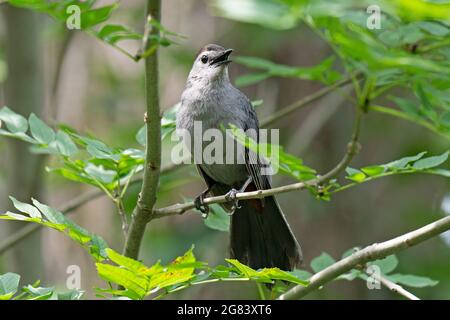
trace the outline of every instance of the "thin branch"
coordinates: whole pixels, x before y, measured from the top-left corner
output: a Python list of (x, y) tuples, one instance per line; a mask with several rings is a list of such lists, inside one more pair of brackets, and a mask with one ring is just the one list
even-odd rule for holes
[(332, 194), (343, 191), (362, 184), (368, 182), (395, 175), (416, 174), (425, 174), (440, 175), (440, 173), (435, 171), (418, 171), (414, 169), (405, 169), (407, 170), (397, 171), (389, 171), (376, 176), (370, 176), (366, 177), (363, 181), (356, 182), (352, 182), (341, 186), (328, 192), (328, 193)]
[[(152, 211), (155, 203), (160, 173), (161, 153), (161, 118), (159, 105), (158, 78), (158, 51), (156, 50), (153, 54), (145, 58), (146, 90), (146, 115), (145, 119), (147, 124), (147, 138), (146, 157), (143, 180), (140, 195), (133, 213), (129, 231), (123, 251), (125, 256), (137, 259), (144, 232), (147, 224), (152, 218)], [(150, 16), (160, 22), (161, 12), (161, 0), (147, 0), (147, 10), (146, 17)], [(149, 34), (158, 36), (159, 32), (158, 28), (152, 28)], [(151, 41), (147, 45), (148, 48), (152, 45)]]
[(141, 47), (138, 50), (134, 57), (135, 61), (140, 61), (138, 60), (144, 59), (154, 53), (154, 51), (158, 45), (158, 44), (150, 46), (149, 45), (149, 41), (152, 29), (151, 23), (152, 19), (152, 18), (151, 14), (148, 14), (146, 20), (146, 24), (145, 24)]
[(348, 77), (337, 82), (332, 85), (319, 90), (314, 93), (303, 98), (287, 106), (276, 112), (264, 119), (260, 123), (261, 127), (265, 127), (272, 124), (282, 118), (301, 108), (302, 108), (317, 100), (330, 93), (338, 89), (351, 83), (354, 78), (359, 79), (362, 75), (360, 72), (355, 75), (351, 75)]
[(418, 244), (422, 242), (438, 235), (450, 229), (450, 215), (443, 218), (418, 229), (395, 238), (381, 243), (375, 243), (337, 262), (312, 276), (308, 286), (296, 286), (280, 296), (278, 299), (285, 300), (290, 300), (299, 299), (320, 288), (327, 283), (335, 279), (339, 276), (358, 266), (374, 260), (381, 259), (385, 257)]
[(378, 281), (387, 288), (392, 291), (401, 295), (410, 300), (420, 300), (419, 298), (405, 289), (401, 286), (397, 284), (383, 276), (375, 273), (371, 274), (370, 274), (365, 271), (369, 276)]
[[(18, 243), (26, 238), (42, 227), (42, 225), (38, 224), (29, 224), (21, 229), (15, 233), (6, 238), (0, 245), (0, 255), (12, 248)], [(79, 196), (74, 198), (59, 210), (64, 214), (68, 214), (79, 208), (89, 202), (98, 198), (105, 196), (105, 193), (101, 190), (97, 189), (93, 189)], [(161, 173), (169, 173), (180, 167), (174, 164), (170, 164), (162, 168)], [(129, 185), (133, 185), (142, 182), (142, 177), (136, 177), (130, 180)]]
[[(304, 182), (300, 182), (270, 189), (248, 192), (236, 193), (236, 199), (238, 200), (259, 199), (281, 193), (304, 189), (308, 187), (316, 187), (323, 184), (337, 176), (340, 172), (344, 170), (359, 150), (359, 145), (357, 141), (359, 136), (360, 124), (362, 115), (362, 111), (358, 108), (355, 120), (351, 140), (347, 146), (347, 150), (340, 162), (335, 167), (325, 174), (314, 179)], [(188, 202), (186, 203), (172, 205), (164, 208), (154, 209), (153, 219), (155, 219), (173, 215), (182, 214), (188, 210), (195, 208), (194, 202)], [(210, 197), (204, 199), (204, 204), (208, 205), (216, 203), (224, 203), (228, 201), (225, 195), (220, 196)]]
[(59, 49), (56, 59), (56, 63), (55, 72), (53, 76), (52, 83), (51, 87), (52, 87), (49, 106), (49, 111), (50, 119), (56, 122), (58, 118), (58, 110), (57, 101), (61, 80), (63, 67), (65, 60), (67, 56), (68, 49), (73, 39), (75, 32), (65, 31), (62, 41), (61, 46)]
[(124, 239), (126, 239), (128, 234), (128, 230), (129, 228), (125, 211), (123, 204), (122, 199), (118, 198), (117, 197), (114, 201), (115, 204), (121, 220), (121, 227), (124, 235)]

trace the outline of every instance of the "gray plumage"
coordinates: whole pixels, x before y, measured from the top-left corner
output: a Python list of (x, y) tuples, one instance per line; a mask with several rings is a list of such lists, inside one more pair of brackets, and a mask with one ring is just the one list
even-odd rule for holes
[[(200, 50), (189, 75), (186, 87), (182, 95), (180, 108), (177, 114), (177, 129), (185, 129), (190, 133), (191, 137), (190, 147), (193, 154), (194, 140), (201, 141), (201, 136), (195, 138), (194, 131), (194, 121), (201, 121), (203, 131), (212, 128), (216, 129), (227, 128), (232, 124), (244, 130), (254, 129), (256, 133), (259, 127), (257, 116), (248, 98), (230, 83), (227, 66), (230, 61), (228, 57), (231, 51), (217, 45), (208, 45)], [(238, 203), (242, 206), (236, 210), (231, 219), (231, 227), (230, 252), (232, 257), (255, 268), (270, 267), (278, 267), (288, 271), (301, 264), (301, 250), (289, 226), (274, 197), (268, 197), (262, 200), (246, 200)], [(226, 164), (225, 154), (223, 160), (223, 164), (213, 163), (209, 164), (203, 163), (197, 165), (198, 169), (213, 195), (224, 195), (232, 188), (240, 189), (250, 175), (252, 182), (245, 191), (270, 188), (270, 176), (261, 174), (261, 168), (265, 166), (265, 161), (249, 150), (244, 148), (237, 148), (233, 164)], [(258, 133), (250, 134), (252, 139), (258, 142)], [(203, 142), (202, 149), (206, 147), (211, 142)], [(224, 141), (232, 138), (226, 137)]]

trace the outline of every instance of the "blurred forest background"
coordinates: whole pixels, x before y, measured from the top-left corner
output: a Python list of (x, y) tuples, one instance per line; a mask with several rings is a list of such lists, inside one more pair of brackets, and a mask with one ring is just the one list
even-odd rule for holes
[[(107, 45), (80, 31), (70, 31), (45, 15), (0, 4), (0, 106), (5, 105), (26, 116), (32, 111), (51, 124), (65, 123), (82, 132), (91, 132), (114, 147), (138, 147), (135, 136), (143, 124), (144, 96), (144, 62), (136, 63)], [(294, 192), (278, 195), (278, 199), (303, 249), (306, 270), (312, 258), (326, 252), (337, 259), (349, 248), (386, 240), (433, 221), (449, 211), (450, 191), (448, 179), (425, 175), (400, 175), (375, 181), (335, 195), (330, 202), (318, 201), (307, 192)], [(256, 25), (227, 20), (217, 15), (206, 0), (163, 0), (162, 23), (168, 29), (186, 36), (179, 44), (160, 49), (161, 107), (165, 111), (178, 102), (196, 52), (205, 44), (216, 43), (235, 50), (233, 55), (261, 57), (281, 64), (296, 66), (313, 66), (331, 54), (330, 47), (303, 24), (290, 30), (276, 31)], [(320, 172), (326, 172), (340, 160), (350, 134), (353, 118), (352, 107), (345, 96), (349, 91), (345, 87), (275, 123), (271, 127), (280, 129), (280, 145)], [(64, 287), (68, 275), (65, 271), (69, 265), (79, 265), (82, 271), (82, 288), (88, 291), (88, 297), (94, 297), (92, 287), (103, 286), (89, 255), (65, 236), (49, 229), (42, 229), (0, 255), (0, 273), (8, 271), (21, 274), (26, 283), (41, 279), (43, 284)], [(34, 197), (57, 208), (92, 187), (70, 182), (52, 173), (45, 173), (44, 167), (51, 164), (51, 158), (30, 153), (28, 144), (0, 137), (0, 208), (2, 212), (10, 209), (9, 194), (25, 202)], [(164, 263), (182, 254), (194, 243), (197, 257), (213, 265), (221, 263), (228, 255), (228, 233), (209, 229), (203, 223), (200, 214), (189, 213), (153, 221), (148, 227), (140, 257), (149, 265), (161, 258)], [(448, 147), (448, 140), (414, 124), (374, 112), (363, 118), (360, 141), (363, 148), (352, 163), (354, 167), (387, 162), (425, 150), (437, 155)], [(435, 287), (414, 290), (422, 298), (450, 298), (450, 235), (446, 237), (436, 237), (412, 249), (399, 253), (399, 272), (427, 276), (440, 281)], [(275, 77), (241, 88), (252, 100), (263, 99), (263, 105), (256, 109), (260, 119), (323, 87), (319, 82)], [(72, 213), (71, 217), (80, 225), (104, 237), (111, 247), (120, 251), (123, 241), (119, 215), (106, 197), (89, 202)], [(158, 206), (169, 205), (197, 195), (205, 188), (194, 167), (185, 165), (162, 178)], [(332, 283), (307, 298), (332, 299), (387, 299), (398, 297), (387, 289), (367, 290), (365, 282), (340, 280)], [(254, 283), (238, 284), (220, 284), (195, 287), (170, 297), (194, 299), (216, 298), (235, 299), (258, 296)], [(143, 28), (143, 1), (125, 0), (109, 21), (124, 23), (141, 32)], [(1, 222), (0, 227), (0, 242), (25, 225), (17, 222)], [(136, 202), (139, 185), (132, 185), (126, 201), (126, 209), (129, 214)], [(250, 72), (248, 68), (233, 62), (229, 68), (232, 80)], [(293, 181), (288, 177), (276, 176), (273, 185), (279, 186)], [(139, 48), (124, 42), (132, 53)], [(167, 164), (170, 158), (165, 153), (162, 164)]]

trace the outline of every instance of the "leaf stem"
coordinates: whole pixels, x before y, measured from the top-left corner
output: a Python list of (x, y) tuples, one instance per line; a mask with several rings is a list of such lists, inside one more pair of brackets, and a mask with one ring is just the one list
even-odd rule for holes
[(413, 117), (406, 114), (395, 109), (382, 106), (373, 105), (368, 107), (368, 110), (390, 115), (411, 122), (415, 123), (439, 135), (444, 138), (450, 140), (450, 132), (448, 133), (443, 132), (439, 130), (434, 126), (430, 123), (422, 119)]

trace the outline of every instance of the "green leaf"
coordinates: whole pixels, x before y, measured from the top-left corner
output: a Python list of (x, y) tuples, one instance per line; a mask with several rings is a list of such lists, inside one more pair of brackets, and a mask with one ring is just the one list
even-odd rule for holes
[(109, 170), (105, 170), (103, 166), (97, 166), (93, 164), (89, 163), (88, 164), (85, 168), (85, 172), (95, 179), (102, 183), (107, 184), (113, 182), (117, 175), (116, 171)]
[(28, 123), (26, 119), (22, 116), (14, 112), (10, 109), (7, 107), (3, 107), (0, 111), (0, 119), (4, 122), (11, 133), (24, 133), (27, 131), (28, 127)]
[(399, 284), (404, 285), (411, 287), (421, 288), (426, 287), (430, 287), (434, 286), (438, 284), (438, 281), (436, 281), (430, 278), (420, 276), (412, 275), (396, 274), (392, 274), (387, 276), (388, 279), (394, 282)]
[(108, 289), (104, 289), (96, 288), (96, 291), (101, 293), (98, 296), (102, 298), (108, 298), (103, 295), (104, 293), (109, 294), (113, 296), (117, 299), (130, 298), (128, 299), (135, 300), (139, 300), (143, 298), (134, 292), (130, 290), (126, 289), (124, 290)]
[(8, 211), (5, 215), (0, 215), (0, 218), (5, 219), (9, 219), (21, 221), (30, 221), (28, 220), (32, 219), (27, 216), (20, 214), (13, 213)]
[(430, 119), (434, 121), (436, 120), (437, 114), (432, 104), (429, 96), (427, 92), (425, 92), (423, 83), (417, 82), (415, 85), (414, 90), (415, 88), (415, 93), (420, 100), (422, 104), (421, 105), (421, 112)]
[(149, 286), (150, 289), (157, 288), (164, 288), (188, 281), (194, 277), (194, 272), (195, 268), (190, 266), (195, 263), (196, 259), (193, 253), (193, 246), (192, 248), (183, 255), (177, 258), (168, 266), (166, 271), (164, 272), (154, 274), (150, 279)]
[(443, 113), (440, 118), (440, 120), (439, 122), (441, 126), (448, 128), (450, 128), (450, 111)]
[(62, 131), (58, 131), (56, 134), (56, 139), (55, 141), (57, 150), (63, 155), (66, 156), (71, 156), (77, 152), (78, 150), (77, 146), (75, 144), (68, 134)]
[(94, 9), (89, 10), (81, 14), (81, 27), (84, 29), (89, 28), (96, 25), (101, 23), (107, 20), (115, 9), (118, 7), (118, 4), (111, 4), (113, 5), (109, 5)]
[(58, 174), (67, 179), (78, 182), (89, 184), (98, 187), (98, 183), (93, 179), (84, 174), (81, 173), (77, 170), (65, 168), (48, 168), (47, 166), (46, 170), (49, 172), (53, 172)]
[(376, 260), (370, 263), (371, 264), (378, 266), (383, 274), (387, 274), (391, 272), (396, 268), (398, 264), (398, 260), (396, 256), (394, 255), (390, 255), (384, 258), (385, 259)]
[(226, 261), (235, 267), (241, 276), (255, 280), (259, 282), (270, 283), (274, 280), (281, 280), (303, 285), (307, 285), (309, 282), (293, 273), (281, 270), (278, 268), (264, 268), (261, 270), (257, 271), (248, 266), (241, 263), (235, 259), (226, 259)]
[(255, 0), (213, 0), (212, 3), (215, 12), (226, 18), (249, 23), (253, 23), (279, 30), (289, 29), (294, 27), (299, 19), (298, 14), (283, 3), (275, 0), (267, 0), (263, 1)]
[(373, 176), (377, 176), (385, 172), (385, 167), (383, 166), (370, 166), (362, 168), (361, 167), (361, 171), (367, 175), (373, 177)]
[(303, 164), (303, 161), (295, 156), (285, 152), (281, 146), (275, 144), (257, 143), (250, 137), (244, 133), (244, 131), (231, 124), (230, 125), (230, 129), (226, 129), (228, 134), (239, 143), (256, 153), (261, 157), (267, 159), (274, 170), (278, 171), (277, 168), (283, 173), (287, 174), (301, 181), (313, 179), (316, 177), (316, 171), (313, 169)]
[(289, 272), (297, 278), (306, 281), (310, 281), (308, 280), (312, 277), (312, 273), (309, 272), (305, 270), (295, 269), (294, 270)]
[(410, 156), (402, 158), (398, 160), (396, 160), (385, 165), (387, 168), (392, 169), (402, 169), (406, 167), (409, 163), (416, 161), (422, 158), (427, 152), (422, 152), (414, 156)]
[(140, 262), (131, 258), (129, 258), (118, 253), (112, 249), (108, 248), (107, 247), (106, 251), (108, 258), (120, 266), (124, 267), (135, 273), (144, 275), (148, 275), (149, 268)]
[[(58, 211), (46, 205), (42, 204), (33, 198), (33, 203), (40, 211), (33, 214), (36, 217), (31, 217), (8, 212), (4, 215), (0, 215), (0, 219), (13, 220), (17, 220), (37, 223), (64, 233), (87, 249), (92, 257), (97, 261), (102, 261), (107, 257), (106, 253), (106, 249), (108, 246), (104, 240), (99, 236), (93, 234), (78, 225)], [(13, 198), (11, 198), (18, 209), (26, 211), (28, 213), (35, 210), (30, 209), (29, 205), (19, 202)]]
[(450, 151), (447, 151), (441, 155), (437, 156), (434, 156), (426, 158), (419, 160), (413, 164), (413, 168), (416, 169), (420, 170), (432, 168), (438, 166), (446, 161), (447, 161)]
[(101, 237), (97, 235), (93, 234), (91, 234), (91, 238), (90, 245), (89, 250), (90, 248), (90, 254), (98, 261), (102, 261), (107, 258), (107, 255), (106, 250), (108, 247), (108, 245), (105, 240)]
[(54, 290), (53, 288), (36, 287), (30, 286), (32, 285), (28, 285), (23, 288), (23, 292), (25, 292), (29, 294), (29, 296), (25, 299), (28, 300), (47, 300), (51, 297), (52, 297)]
[(42, 217), (41, 214), (38, 209), (31, 205), (26, 203), (21, 202), (14, 198), (14, 197), (11, 196), (9, 197), (13, 203), (14, 207), (18, 210), (23, 213), (27, 213), (30, 217), (34, 218), (38, 218), (40, 219)]
[(57, 224), (65, 224), (67, 220), (66, 219), (62, 213), (44, 204), (42, 204), (38, 201), (36, 199), (32, 199), (34, 206), (38, 208), (43, 215), (52, 223)]
[(258, 272), (250, 267), (243, 264), (238, 261), (239, 260), (233, 259), (225, 259), (225, 260), (236, 268), (239, 272), (242, 275), (249, 278), (256, 277), (258, 277)]
[(145, 125), (141, 127), (136, 134), (136, 136), (135, 137), (137, 142), (142, 146), (146, 146), (147, 134), (146, 136), (147, 132), (146, 129), (146, 125)]
[(429, 21), (421, 21), (417, 24), (425, 31), (426, 31), (431, 34), (437, 36), (445, 36), (449, 34), (450, 33), (450, 29), (444, 25), (437, 22)]
[(419, 111), (417, 107), (413, 102), (400, 97), (390, 96), (389, 97), (390, 99), (394, 101), (399, 108), (406, 113), (414, 117), (418, 116), (419, 115)]
[(29, 117), (29, 124), (32, 135), (37, 141), (43, 144), (48, 144), (54, 140), (55, 139), (55, 135), (54, 131), (41, 120), (33, 113), (31, 113)]
[(433, 169), (425, 171), (426, 172), (434, 174), (439, 175), (450, 178), (450, 170), (440, 169)]
[(131, 291), (137, 296), (141, 299), (145, 297), (147, 293), (148, 289), (148, 282), (146, 278), (137, 275), (130, 271), (123, 268), (102, 263), (96, 263), (97, 270), (100, 277), (107, 281), (109, 281), (118, 284)]
[(217, 204), (214, 204), (210, 206), (211, 211), (208, 215), (208, 216), (204, 221), (205, 225), (210, 228), (213, 229), (226, 232), (229, 231), (230, 225), (230, 217), (227, 213), (221, 206)]
[(20, 275), (13, 273), (5, 273), (7, 274), (0, 275), (0, 300), (9, 300), (17, 291), (20, 279)]
[(120, 25), (114, 25), (110, 24), (102, 27), (102, 29), (97, 34), (102, 40), (112, 44), (114, 44), (122, 40), (129, 39), (134, 40), (138, 40), (142, 39), (142, 35), (139, 34), (124, 26)]
[(362, 272), (358, 270), (354, 269), (353, 269), (348, 272), (344, 274), (342, 274), (337, 278), (339, 279), (343, 279), (348, 281), (352, 281), (362, 275)]
[[(266, 276), (274, 280), (288, 281), (289, 282), (306, 286), (308, 285), (309, 281), (306, 280), (300, 277), (297, 277), (295, 273), (284, 271), (278, 268), (265, 268), (258, 272), (258, 276), (260, 277), (262, 276)], [(305, 276), (307, 274), (301, 274), (301, 276)]]
[(255, 100), (251, 102), (251, 103), (254, 108), (261, 106), (264, 102), (262, 99), (257, 99), (259, 100)]
[(252, 74), (248, 74), (238, 77), (235, 81), (235, 85), (238, 87), (242, 87), (252, 85), (267, 79), (271, 76), (269, 73), (254, 73)]
[(57, 295), (57, 300), (81, 300), (82, 296), (84, 295), (84, 291), (78, 290), (71, 290), (71, 291), (59, 293)]
[(255, 83), (265, 79), (270, 76), (291, 77), (308, 80), (317, 80), (328, 84), (334, 82), (340, 78), (339, 74), (331, 69), (334, 61), (334, 57), (328, 58), (316, 65), (311, 67), (296, 67), (278, 64), (272, 62), (261, 58), (253, 57), (245, 57), (241, 56), (236, 58), (237, 62), (250, 68), (263, 69), (264, 73), (250, 74), (237, 79), (236, 84), (241, 86)]
[(109, 159), (115, 161), (120, 161), (120, 155), (111, 148), (101, 141), (93, 138), (89, 138), (78, 134), (72, 134), (75, 138), (79, 139), (79, 142), (86, 145), (86, 149), (94, 158), (105, 159)]
[(326, 253), (322, 253), (321, 255), (315, 258), (311, 261), (311, 267), (314, 272), (319, 272), (328, 267), (336, 262), (331, 256)]
[(30, 137), (25, 133), (24, 132), (20, 132), (12, 133), (2, 129), (0, 129), (0, 135), (6, 136), (9, 137), (16, 138), (29, 143), (35, 144), (39, 143), (36, 140)]
[(349, 167), (347, 167), (346, 170), (345, 170), (348, 175), (345, 177), (348, 179), (357, 182), (361, 182), (365, 180), (366, 176), (364, 173), (359, 170)]

